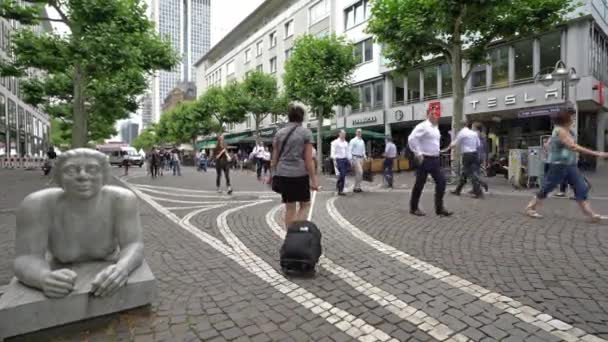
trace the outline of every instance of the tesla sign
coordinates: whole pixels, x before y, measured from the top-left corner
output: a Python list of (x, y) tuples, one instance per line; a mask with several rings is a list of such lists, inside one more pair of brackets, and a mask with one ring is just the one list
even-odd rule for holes
[[(523, 100), (523, 103), (532, 103), (536, 102), (536, 97), (530, 97), (527, 92), (522, 95), (517, 95), (513, 94), (507, 95), (504, 98), (500, 99), (504, 104), (506, 106), (514, 105), (517, 104), (518, 100)], [(545, 101), (551, 99), (559, 99), (559, 93), (557, 88), (554, 88), (545, 90), (544, 99)], [(493, 108), (499, 106), (499, 98), (495, 97), (488, 97), (487, 100), (487, 108)], [(468, 102), (472, 105), (473, 109), (477, 109), (477, 105), (481, 103), (481, 100), (475, 99)]]

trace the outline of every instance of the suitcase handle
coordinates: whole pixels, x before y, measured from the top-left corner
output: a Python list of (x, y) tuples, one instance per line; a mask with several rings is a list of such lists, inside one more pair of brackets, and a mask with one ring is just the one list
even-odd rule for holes
[(316, 201), (317, 191), (315, 190), (316, 191), (312, 191), (310, 209), (309, 207), (309, 212), (307, 217), (307, 221), (311, 221), (315, 203)]

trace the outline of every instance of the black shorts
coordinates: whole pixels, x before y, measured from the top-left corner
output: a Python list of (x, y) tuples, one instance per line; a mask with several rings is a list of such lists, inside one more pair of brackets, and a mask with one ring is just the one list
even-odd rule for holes
[(283, 203), (310, 202), (311, 195), (310, 194), (310, 185), (308, 176), (298, 177), (286, 177), (276, 176), (273, 181), (277, 181), (278, 188), (280, 191)]

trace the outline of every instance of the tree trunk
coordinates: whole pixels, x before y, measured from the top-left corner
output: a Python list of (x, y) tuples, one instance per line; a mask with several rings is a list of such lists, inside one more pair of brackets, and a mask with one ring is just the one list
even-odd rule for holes
[(317, 146), (316, 148), (317, 152), (316, 156), (317, 162), (317, 168), (316, 172), (319, 173), (323, 164), (323, 153), (322, 144), (323, 138), (322, 134), (323, 122), (323, 118), (322, 114), (318, 110), (317, 112)]
[(261, 118), (260, 120), (260, 115), (256, 114), (255, 117), (255, 138), (258, 139), (259, 137), (259, 129)]
[(72, 139), (71, 144), (73, 148), (86, 147), (88, 142), (88, 115), (85, 108), (85, 98), (86, 76), (82, 67), (79, 63), (75, 65), (73, 80), (74, 84), (73, 95), (73, 116)]
[[(453, 92), (453, 105), (452, 128), (452, 139), (454, 139), (463, 126), (464, 98), (464, 91), (465, 85), (462, 70), (462, 47), (459, 45), (453, 47), (452, 52), (452, 70)], [(452, 170), (460, 170), (460, 150), (457, 145), (452, 154)]]

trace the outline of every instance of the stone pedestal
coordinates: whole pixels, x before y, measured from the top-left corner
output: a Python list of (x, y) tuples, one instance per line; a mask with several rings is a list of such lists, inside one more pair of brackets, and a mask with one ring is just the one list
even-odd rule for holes
[(42, 292), (23, 285), (14, 278), (5, 290), (4, 294), (0, 298), (0, 340), (6, 338), (79, 321), (122, 311), (150, 304), (156, 297), (156, 281), (145, 260), (142, 265), (131, 274), (126, 285), (110, 297), (95, 297), (90, 293), (92, 281), (96, 274), (109, 264), (103, 262), (85, 263), (68, 267), (77, 273), (76, 288), (71, 294), (64, 298), (52, 299), (45, 297)]

